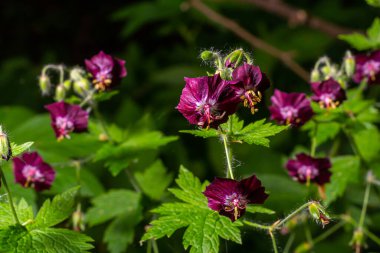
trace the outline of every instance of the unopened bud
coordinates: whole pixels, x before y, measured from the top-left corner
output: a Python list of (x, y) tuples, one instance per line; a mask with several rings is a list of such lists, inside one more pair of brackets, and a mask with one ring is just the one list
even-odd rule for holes
[(232, 70), (227, 68), (228, 69), (223, 69), (223, 70), (219, 72), (220, 76), (223, 80), (231, 80), (232, 78)]
[(230, 68), (235, 68), (239, 66), (243, 61), (244, 57), (244, 51), (241, 49), (239, 49), (234, 51), (227, 56), (224, 61), (225, 67)]
[(42, 74), (39, 78), (39, 86), (42, 93), (42, 95), (48, 95), (50, 92), (51, 88), (51, 84), (50, 79), (46, 74)]
[(63, 85), (65, 89), (65, 90), (69, 90), (71, 88), (71, 84), (72, 84), (71, 80), (65, 80), (63, 84)]
[(346, 55), (343, 61), (344, 67), (345, 72), (348, 77), (350, 77), (354, 74), (355, 70), (355, 60), (350, 51), (348, 51), (347, 50)]
[(201, 59), (204, 61), (209, 61), (214, 59), (214, 57), (215, 57), (213, 52), (211, 51), (205, 50), (207, 51), (203, 51), (200, 55)]
[(311, 73), (311, 78), (310, 76), (311, 82), (317, 82), (321, 81), (321, 79), (320, 74), (318, 69), (313, 69)]
[(323, 207), (317, 202), (312, 202), (308, 207), (310, 215), (318, 222), (322, 224), (322, 227), (330, 223), (330, 217)]
[(301, 244), (295, 249), (295, 251), (293, 252), (297, 253), (301, 253), (310, 252), (310, 251), (312, 247), (310, 243), (306, 242), (305, 242)]
[(55, 93), (55, 100), (58, 101), (62, 101), (64, 100), (66, 96), (66, 92), (65, 87), (63, 84), (59, 84), (56, 88)]
[(84, 216), (83, 212), (79, 209), (77, 209), (77, 210), (73, 212), (72, 216), (73, 228), (74, 230), (79, 232), (80, 231), (84, 231), (85, 229), (84, 220)]
[(89, 80), (85, 78), (81, 78), (81, 79), (74, 81), (73, 86), (74, 91), (79, 95), (83, 97), (85, 97), (90, 90), (91, 88), (91, 84)]
[(11, 158), (12, 154), (12, 151), (9, 139), (6, 133), (2, 130), (2, 126), (0, 124), (0, 150), (1, 158), (7, 161)]

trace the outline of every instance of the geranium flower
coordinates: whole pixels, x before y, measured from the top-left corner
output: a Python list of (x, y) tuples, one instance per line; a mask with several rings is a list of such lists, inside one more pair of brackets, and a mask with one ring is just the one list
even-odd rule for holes
[(338, 82), (331, 78), (327, 80), (320, 82), (311, 83), (311, 87), (314, 94), (311, 98), (312, 100), (317, 102), (319, 103), (321, 108), (326, 108), (330, 109), (330, 108), (334, 109), (342, 103), (346, 98), (345, 90), (344, 90)]
[(125, 67), (125, 61), (111, 56), (107, 54), (102, 51), (100, 51), (97, 55), (93, 56), (90, 60), (85, 59), (85, 65), (88, 72), (91, 73), (95, 87), (96, 89), (104, 91), (111, 88), (119, 83), (121, 79), (127, 75), (127, 71)]
[(296, 159), (287, 161), (286, 167), (290, 176), (295, 180), (301, 183), (307, 183), (313, 182), (319, 185), (323, 185), (330, 181), (331, 172), (329, 170), (331, 167), (331, 161), (327, 158), (314, 158), (306, 154), (302, 153), (296, 155)]
[(70, 133), (74, 132), (78, 133), (87, 131), (88, 121), (88, 112), (84, 110), (78, 105), (73, 105), (60, 101), (62, 102), (57, 102), (52, 104), (46, 105), (45, 108), (50, 112), (51, 120), (51, 126), (53, 127), (56, 136), (58, 140), (62, 140), (64, 138), (70, 138)]
[(51, 166), (43, 161), (42, 157), (36, 152), (22, 154), (21, 158), (17, 157), (13, 158), (13, 169), (15, 177), (15, 181), (20, 184), (24, 187), (31, 187), (38, 191), (50, 189), (51, 185), (55, 178), (55, 172)]
[(268, 196), (265, 192), (265, 188), (261, 186), (261, 182), (257, 179), (255, 175), (252, 175), (251, 177), (238, 181), (232, 179), (222, 178), (215, 178), (211, 184), (207, 186), (205, 191), (202, 193), (208, 198), (208, 206), (213, 210), (218, 211), (222, 215), (229, 217), (233, 221), (235, 221), (242, 216), (245, 212), (247, 204), (262, 204), (266, 200)]
[(380, 49), (369, 54), (359, 54), (355, 56), (355, 63), (356, 61), (355, 72), (353, 78), (353, 79), (356, 83), (360, 83), (363, 79), (367, 79), (368, 84), (378, 84), (380, 81)]
[(255, 105), (260, 102), (261, 102), (262, 98), (262, 93), (270, 87), (270, 83), (269, 80), (264, 73), (262, 73), (259, 67), (245, 63), (243, 65), (238, 67), (233, 71), (232, 76), (233, 81), (239, 81), (233, 86), (237, 94), (243, 102), (244, 106), (250, 108), (253, 114), (256, 110)]
[(301, 93), (290, 93), (282, 92), (276, 89), (273, 96), (271, 98), (272, 104), (269, 108), (271, 115), (271, 119), (275, 120), (280, 124), (292, 125), (297, 127), (301, 126), (309, 120), (310, 120), (314, 113), (313, 112), (310, 103), (305, 94)]
[(217, 128), (222, 123), (227, 122), (228, 116), (234, 113), (240, 100), (230, 86), (235, 82), (222, 80), (218, 74), (218, 75), (193, 78), (185, 78), (186, 84), (182, 92), (178, 106), (175, 108), (188, 120), (190, 124), (195, 124), (202, 128), (206, 128), (210, 127)]

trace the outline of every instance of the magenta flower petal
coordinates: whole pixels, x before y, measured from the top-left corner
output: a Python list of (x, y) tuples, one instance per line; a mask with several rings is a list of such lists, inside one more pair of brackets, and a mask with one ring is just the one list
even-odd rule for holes
[(232, 74), (233, 81), (239, 81), (232, 86), (239, 97), (240, 97), (244, 104), (244, 106), (251, 108), (252, 113), (256, 112), (254, 107), (257, 103), (261, 102), (263, 92), (269, 88), (270, 84), (269, 80), (264, 73), (262, 73), (259, 67), (245, 63), (243, 65), (236, 68)]
[(314, 114), (310, 105), (310, 102), (307, 98), (305, 94), (301, 93), (288, 93), (280, 91), (276, 89), (273, 96), (271, 98), (272, 104), (269, 108), (271, 115), (271, 119), (275, 120), (280, 124), (289, 124), (297, 127), (301, 126), (311, 119)]
[(311, 83), (311, 87), (314, 94), (311, 98), (314, 101), (318, 102), (322, 108), (335, 108), (341, 104), (345, 99), (346, 101), (346, 96), (345, 91), (338, 82), (331, 78), (325, 81), (321, 82), (319, 82)]
[(106, 90), (111, 88), (120, 83), (121, 79), (127, 75), (127, 70), (125, 67), (125, 61), (111, 56), (107, 54), (102, 51), (100, 51), (97, 55), (93, 56), (90, 60), (85, 59), (85, 65), (88, 72), (92, 74), (93, 82), (95, 84), (95, 88), (99, 90)]
[(51, 120), (51, 125), (55, 132), (57, 139), (70, 138), (69, 134), (72, 132), (78, 133), (87, 131), (88, 125), (88, 118), (89, 116), (87, 111), (83, 110), (80, 106), (76, 105), (72, 105), (61, 101), (62, 102), (57, 102), (52, 104), (46, 105), (45, 108), (50, 112)]
[(13, 158), (13, 170), (15, 177), (15, 181), (20, 184), (24, 187), (31, 187), (38, 191), (46, 190), (50, 188), (55, 178), (55, 172), (51, 166), (43, 161), (40, 155), (36, 151), (31, 153), (24, 153), (21, 158), (17, 157)]
[(316, 183), (319, 185), (323, 185), (330, 181), (331, 172), (329, 170), (331, 167), (331, 161), (327, 158), (314, 158), (308, 155), (303, 153), (296, 155), (296, 159), (287, 161), (286, 167), (290, 176), (295, 180), (301, 183), (312, 182)]
[(241, 217), (245, 212), (247, 204), (262, 204), (266, 200), (268, 196), (265, 192), (265, 188), (261, 186), (261, 182), (254, 175), (248, 178), (238, 181), (232, 179), (220, 178), (215, 178), (211, 184), (207, 186), (205, 191), (202, 193), (208, 198), (208, 206), (213, 210), (218, 211), (222, 215), (229, 217), (233, 221), (234, 221)]
[(231, 86), (234, 82), (222, 80), (218, 74), (214, 76), (210, 76), (193, 78), (185, 78), (186, 85), (182, 91), (179, 104), (176, 108), (189, 122), (191, 124), (195, 124), (203, 128), (211, 127), (216, 128), (222, 123), (226, 122), (229, 115), (233, 114), (236, 110), (239, 102), (239, 98), (231, 88)]
[(355, 63), (356, 63), (354, 76), (353, 77), (354, 82), (359, 83), (363, 80), (366, 79), (369, 84), (379, 84), (380, 82), (380, 49), (369, 54), (359, 54), (355, 56)]

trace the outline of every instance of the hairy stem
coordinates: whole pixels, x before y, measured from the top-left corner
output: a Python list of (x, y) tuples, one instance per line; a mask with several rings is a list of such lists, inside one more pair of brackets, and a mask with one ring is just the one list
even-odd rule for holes
[(276, 240), (274, 236), (273, 232), (270, 228), (269, 233), (270, 237), (271, 237), (273, 249), (274, 253), (278, 253), (278, 250)]
[(234, 177), (232, 169), (231, 158), (232, 154), (231, 150), (229, 146), (228, 136), (225, 134), (220, 135), (222, 136), (224, 147), (226, 157), (227, 167), (228, 172), (227, 175), (232, 179), (234, 179)]
[(5, 176), (3, 172), (2, 167), (0, 167), (1, 181), (2, 181), (8, 196), (9, 204), (10, 207), (13, 215), (14, 217), (15, 222), (18, 224), (20, 224), (20, 222), (17, 215), (14, 205), (14, 204), (11, 193), (8, 186)]
[(244, 219), (243, 223), (254, 228), (256, 228), (264, 230), (269, 230), (270, 228), (270, 226), (263, 225), (261, 224), (255, 223), (245, 220)]
[(371, 183), (367, 182), (365, 192), (363, 203), (362, 209), (359, 221), (358, 228), (359, 230), (363, 229), (363, 227), (365, 219), (367, 209), (370, 193)]

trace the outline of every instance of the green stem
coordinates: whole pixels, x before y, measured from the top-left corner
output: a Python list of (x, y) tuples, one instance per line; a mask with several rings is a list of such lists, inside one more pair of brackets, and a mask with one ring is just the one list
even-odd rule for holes
[(374, 234), (368, 230), (367, 229), (363, 229), (364, 233), (373, 241), (379, 245), (380, 245), (380, 238), (378, 237)]
[(134, 176), (130, 171), (129, 169), (125, 169), (125, 173), (126, 173), (129, 179), (131, 184), (135, 190), (137, 192), (141, 193), (141, 190)]
[(96, 89), (93, 89), (89, 91), (87, 95), (79, 105), (81, 107), (85, 106), (84, 105), (92, 100), (94, 93), (95, 95)]
[(229, 177), (232, 179), (234, 179), (233, 170), (232, 172), (231, 156), (231, 152), (228, 141), (228, 136), (226, 134), (222, 134), (223, 141), (224, 145), (224, 147), (226, 158), (228, 172), (227, 175), (229, 174)]
[(284, 248), (284, 249), (283, 253), (288, 253), (290, 250), (291, 246), (293, 243), (295, 238), (295, 234), (293, 232), (289, 237), (289, 239), (288, 239)]
[(364, 224), (367, 209), (370, 193), (370, 191), (371, 183), (367, 182), (363, 203), (362, 209), (359, 221), (358, 229), (362, 229)]
[(11, 209), (14, 217), (15, 222), (20, 225), (20, 221), (19, 220), (15, 209), (14, 204), (11, 193), (8, 186), (5, 176), (1, 167), (0, 166), (1, 181), (2, 181), (6, 191), (8, 195), (9, 203)]
[(276, 223), (275, 223), (271, 226), (276, 229), (280, 227), (295, 216), (300, 212), (307, 208), (309, 205), (313, 203), (312, 201), (304, 204), (297, 209), (282, 220), (280, 222)]
[(99, 121), (103, 132), (106, 136), (109, 141), (113, 142), (109, 133), (105, 122), (100, 112), (96, 103), (95, 102), (92, 106), (92, 108), (94, 112), (95, 116), (98, 120)]
[(273, 249), (274, 253), (278, 253), (278, 250), (276, 240), (272, 231), (273, 230), (269, 230), (269, 234), (271, 238), (272, 242)]
[(156, 240), (154, 240), (152, 239), (153, 252), (155, 253), (159, 253), (158, 245), (157, 244)]
[(313, 135), (311, 141), (311, 147), (310, 154), (313, 158), (315, 155), (317, 145), (317, 141), (316, 136), (318, 128), (318, 123), (316, 122), (314, 122), (314, 126)]
[(314, 239), (314, 244), (316, 244), (330, 236), (330, 235), (334, 233), (342, 227), (346, 222), (342, 221), (343, 222), (340, 222), (336, 224), (328, 230), (323, 233)]
[(304, 227), (305, 231), (306, 239), (308, 243), (311, 247), (314, 245), (314, 241), (313, 240), (312, 235), (308, 226), (307, 227), (307, 223), (305, 223)]
[(246, 220), (244, 220), (243, 223), (254, 228), (256, 228), (264, 230), (268, 230), (272, 227), (264, 225), (256, 223), (251, 222)]

